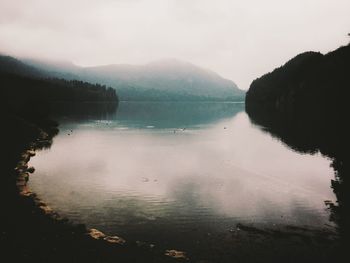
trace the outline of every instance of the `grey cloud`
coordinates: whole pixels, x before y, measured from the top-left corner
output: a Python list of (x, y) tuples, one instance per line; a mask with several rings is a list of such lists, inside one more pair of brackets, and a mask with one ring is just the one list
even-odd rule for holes
[(216, 0), (107, 0), (103, 1), (93, 0), (60, 1), (30, 0), (3, 0), (0, 4), (0, 51), (19, 56), (38, 56), (45, 58), (69, 60), (82, 65), (90, 65), (120, 63), (143, 63), (166, 57), (176, 57), (211, 69), (226, 77), (234, 80), (242, 88), (247, 88), (253, 79), (273, 69), (300, 52), (308, 50), (327, 52), (348, 41), (346, 36), (350, 29), (350, 21), (347, 16), (350, 5), (349, 0), (296, 0), (292, 1), (270, 0)]

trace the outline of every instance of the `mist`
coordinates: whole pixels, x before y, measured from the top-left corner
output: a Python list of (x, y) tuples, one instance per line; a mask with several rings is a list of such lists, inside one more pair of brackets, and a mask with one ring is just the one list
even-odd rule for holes
[(86, 66), (109, 64), (142, 64), (164, 58), (175, 58), (187, 61), (215, 71), (224, 77), (235, 81), (241, 89), (247, 89), (252, 80), (280, 65), (302, 51), (313, 50), (325, 53), (347, 42), (350, 25), (349, 13), (350, 4), (349, 0), (300, 0), (288, 1), (268, 0), (264, 1), (252, 0), (241, 1), (223, 0), (214, 1), (204, 0), (109, 0), (99, 1), (95, 0), (59, 1), (29, 0), (3, 0), (0, 4), (0, 52), (18, 57), (32, 57), (46, 59), (71, 61), (77, 65)]

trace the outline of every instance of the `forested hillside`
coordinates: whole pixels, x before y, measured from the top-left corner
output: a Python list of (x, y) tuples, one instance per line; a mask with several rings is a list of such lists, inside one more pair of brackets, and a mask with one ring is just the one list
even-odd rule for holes
[(271, 115), (277, 115), (286, 119), (309, 118), (320, 122), (333, 120), (346, 117), (346, 102), (348, 98), (350, 83), (350, 45), (347, 45), (325, 55), (314, 52), (307, 52), (299, 55), (292, 59), (281, 67), (253, 81), (246, 95), (246, 109), (249, 114), (262, 114), (267, 113)]

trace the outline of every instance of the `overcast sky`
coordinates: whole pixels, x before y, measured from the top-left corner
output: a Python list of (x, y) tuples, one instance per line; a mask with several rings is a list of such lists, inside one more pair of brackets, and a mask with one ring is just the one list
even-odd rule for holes
[(119, 63), (140, 64), (163, 58), (175, 58), (182, 59), (215, 71), (224, 77), (234, 80), (240, 88), (247, 89), (252, 80), (280, 65), (298, 53), (309, 50), (327, 52), (347, 43), (350, 39), (347, 35), (350, 31), (350, 0), (75, 0), (0, 0), (0, 52), (20, 57), (25, 56), (51, 59), (68, 60), (80, 65), (95, 65)]

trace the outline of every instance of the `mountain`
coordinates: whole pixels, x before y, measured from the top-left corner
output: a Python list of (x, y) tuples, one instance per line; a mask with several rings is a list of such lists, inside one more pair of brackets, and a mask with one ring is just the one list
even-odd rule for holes
[(73, 103), (88, 102), (105, 102), (118, 103), (118, 97), (115, 90), (99, 84), (93, 84), (76, 80), (67, 80), (59, 78), (53, 78), (48, 71), (30, 66), (15, 58), (8, 56), (0, 56), (0, 96), (1, 100), (0, 107), (0, 113), (5, 114), (30, 115), (37, 116), (47, 111), (56, 107), (57, 102), (69, 102)]
[(70, 62), (66, 61), (57, 61), (53, 62), (48, 60), (38, 59), (25, 58), (21, 58), (20, 61), (26, 65), (32, 67), (41, 72), (47, 77), (61, 78), (69, 80), (75, 80), (80, 79), (78, 73), (80, 69), (79, 67)]
[(350, 44), (324, 55), (317, 52), (306, 52), (298, 55), (279, 68), (253, 81), (246, 95), (246, 110), (251, 119), (255, 122), (276, 134), (293, 134), (285, 139), (289, 144), (298, 145), (299, 150), (315, 151), (319, 149), (323, 154), (343, 160), (348, 157), (349, 136), (348, 113), (348, 104), (350, 85)]
[(223, 78), (213, 71), (201, 68), (190, 63), (185, 62), (173, 59), (169, 59), (152, 62), (144, 65), (128, 65), (124, 64), (93, 67), (80, 67), (68, 62), (53, 62), (41, 60), (25, 59), (20, 60), (7, 56), (0, 56), (0, 72), (6, 73), (10, 73), (25, 77), (38, 78), (42, 79), (53, 78), (72, 80), (77, 80), (85, 82), (96, 83), (113, 87), (118, 92), (118, 96), (121, 100), (138, 101), (240, 101), (244, 100), (245, 92), (237, 88), (234, 82)]
[(116, 89), (121, 100), (139, 100), (162, 101), (190, 100), (239, 101), (244, 100), (245, 92), (239, 89), (234, 82), (223, 78), (216, 73), (199, 67), (189, 63), (173, 59), (167, 59), (153, 62), (143, 65), (136, 65), (120, 64), (92, 67), (81, 67), (68, 63), (55, 63), (44, 61), (25, 59), (25, 63), (41, 70), (46, 70), (51, 76), (69, 79), (79, 79), (85, 81), (96, 83), (102, 83)]
[(10, 56), (2, 55), (0, 55), (0, 73), (5, 74), (12, 74), (29, 77), (35, 77), (39, 78), (40, 77), (44, 77), (46, 74), (39, 69), (32, 66), (28, 65), (17, 59)]
[(266, 112), (294, 119), (308, 116), (313, 119), (318, 118), (319, 122), (325, 120), (325, 116), (329, 117), (331, 121), (339, 117), (346, 111), (346, 108), (350, 86), (350, 44), (324, 55), (317, 52), (306, 52), (298, 55), (281, 67), (253, 81), (246, 95), (246, 106), (247, 112)]

